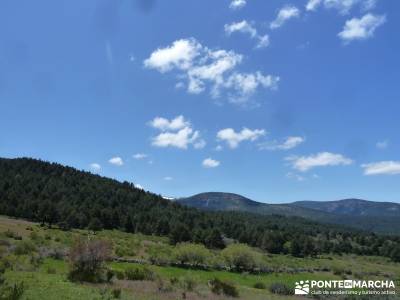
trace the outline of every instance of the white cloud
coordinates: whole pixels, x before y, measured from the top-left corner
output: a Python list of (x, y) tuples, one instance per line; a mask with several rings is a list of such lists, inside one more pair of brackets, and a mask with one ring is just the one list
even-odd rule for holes
[(171, 181), (174, 179), (170, 176), (167, 176), (163, 178), (165, 181)]
[(124, 163), (121, 157), (114, 157), (110, 159), (109, 162), (109, 163), (114, 165), (117, 166), (122, 166)]
[(253, 73), (235, 73), (230, 76), (225, 83), (225, 87), (232, 89), (237, 92), (230, 96), (231, 102), (236, 103), (245, 103), (257, 90), (260, 86), (265, 88), (276, 89), (281, 78), (269, 75), (265, 76), (258, 72)]
[(238, 32), (245, 33), (250, 35), (250, 37), (255, 38), (257, 35), (257, 30), (250, 24), (245, 20), (243, 20), (243, 21), (224, 25), (225, 33), (229, 35), (230, 35), (233, 33)]
[(352, 160), (340, 154), (336, 154), (328, 152), (322, 152), (315, 155), (298, 157), (294, 156), (287, 157), (286, 160), (291, 162), (292, 168), (293, 168), (302, 172), (305, 172), (313, 168), (317, 167), (332, 166), (345, 165), (349, 165), (353, 163)]
[(99, 172), (101, 169), (101, 165), (97, 163), (94, 163), (90, 164), (90, 169), (94, 172)]
[(385, 141), (380, 141), (376, 143), (376, 147), (379, 149), (386, 149), (389, 145), (389, 141), (387, 140), (383, 140)]
[(373, 36), (375, 31), (379, 26), (383, 25), (386, 21), (386, 16), (382, 15), (374, 15), (369, 13), (365, 15), (361, 18), (353, 18), (347, 21), (346, 22), (344, 27), (342, 31), (338, 35), (343, 41), (348, 42), (355, 40), (364, 40), (369, 38)]
[(348, 14), (353, 7), (359, 5), (362, 11), (367, 11), (373, 9), (376, 5), (377, 0), (309, 0), (306, 5), (306, 11), (315, 11), (322, 4), (327, 9), (334, 9), (338, 11), (342, 15)]
[(315, 11), (318, 7), (321, 4), (322, 0), (309, 0), (306, 5), (306, 10), (309, 11)]
[(165, 118), (159, 117), (154, 118), (153, 120), (149, 122), (150, 123), (148, 124), (154, 128), (159, 129), (163, 131), (171, 130), (172, 131), (178, 130), (183, 128), (186, 127), (190, 126), (190, 122), (188, 122), (181, 114), (173, 119), (169, 120)]
[(257, 140), (260, 137), (266, 134), (265, 130), (261, 129), (257, 129), (253, 130), (247, 128), (243, 128), (240, 132), (235, 132), (234, 129), (230, 128), (220, 130), (217, 134), (217, 139), (221, 141), (225, 141), (228, 145), (232, 149), (237, 147), (241, 142), (246, 140), (253, 141)]
[(235, 10), (243, 8), (246, 4), (246, 0), (232, 0), (229, 6), (231, 9)]
[(136, 153), (138, 154), (134, 154), (133, 157), (135, 159), (140, 160), (144, 159), (148, 157), (148, 155), (143, 153)]
[(203, 167), (208, 168), (214, 168), (219, 166), (220, 164), (220, 162), (211, 158), (208, 158), (204, 159), (202, 163)]
[(195, 145), (193, 145), (195, 149), (203, 149), (206, 145), (206, 144), (205, 140), (202, 139), (198, 140), (198, 141), (193, 144)]
[(300, 15), (300, 11), (297, 7), (293, 6), (283, 6), (285, 7), (281, 8), (275, 20), (270, 23), (270, 27), (271, 29), (275, 29), (280, 27), (290, 19), (293, 18), (297, 17)]
[(286, 177), (290, 179), (294, 179), (301, 182), (301, 181), (305, 181), (306, 179), (305, 177), (296, 173), (290, 172), (286, 174)]
[(262, 36), (258, 34), (257, 29), (248, 22), (244, 20), (239, 22), (229, 24), (225, 24), (224, 27), (225, 32), (228, 36), (236, 32), (247, 34), (253, 39), (257, 39), (257, 44), (255, 48), (259, 49), (260, 48), (264, 48), (268, 46), (269, 44), (269, 37), (267, 34)]
[(139, 189), (144, 190), (143, 186), (142, 186), (139, 184), (134, 184), (135, 187)]
[(380, 161), (382, 162), (378, 162), (366, 164), (361, 165), (362, 168), (364, 168), (364, 175), (395, 175), (400, 174), (400, 161)]
[(285, 139), (282, 143), (278, 143), (277, 141), (264, 143), (259, 144), (259, 148), (262, 150), (289, 150), (294, 148), (305, 142), (305, 138), (296, 136), (290, 136)]
[(192, 144), (199, 136), (199, 131), (193, 131), (193, 129), (189, 127), (185, 127), (176, 132), (164, 132), (160, 134), (153, 138), (152, 143), (153, 146), (162, 147), (176, 147), (182, 149), (187, 149), (189, 144)]
[[(158, 49), (152, 53), (150, 57), (144, 62), (145, 67), (158, 70), (162, 73), (173, 70), (178, 71), (179, 87), (183, 87), (184, 83), (189, 94), (199, 94), (208, 90), (213, 98), (219, 98), (223, 92), (229, 94), (229, 99), (234, 101), (238, 98), (244, 103), (249, 97), (255, 93), (258, 87), (275, 89), (280, 77), (269, 75), (264, 75), (260, 72), (244, 73), (237, 72), (237, 67), (243, 61), (243, 56), (233, 51), (221, 50), (212, 50), (203, 46), (194, 39), (189, 39), (176, 41), (169, 47)], [(252, 93), (242, 93), (241, 89), (236, 88), (233, 84), (237, 78), (249, 78), (249, 75), (257, 79), (257, 87), (252, 90)], [(268, 42), (268, 38), (265, 36), (260, 38), (258, 46), (265, 46)]]
[(223, 147), (220, 145), (218, 145), (215, 147), (215, 151), (219, 151), (218, 152), (223, 150)]
[(200, 149), (204, 147), (207, 143), (202, 139), (200, 139), (200, 135), (199, 131), (195, 131), (192, 127), (191, 123), (185, 119), (182, 115), (180, 115), (173, 119), (169, 120), (165, 118), (159, 117), (154, 118), (153, 120), (149, 122), (149, 125), (161, 131), (161, 133), (156, 136), (152, 138), (152, 145), (158, 147), (174, 147), (182, 149), (187, 149), (191, 143), (195, 149)]
[(196, 40), (192, 39), (182, 39), (174, 41), (170, 47), (160, 48), (154, 51), (149, 58), (144, 61), (145, 67), (150, 68), (156, 69), (161, 72), (165, 72), (169, 71), (174, 68), (184, 69), (188, 69), (191, 65), (194, 58), (200, 54), (201, 46)]

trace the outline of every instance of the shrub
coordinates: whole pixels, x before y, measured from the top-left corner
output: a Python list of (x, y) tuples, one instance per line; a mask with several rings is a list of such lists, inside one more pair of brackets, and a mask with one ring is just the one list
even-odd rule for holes
[(107, 280), (105, 272), (106, 270), (104, 263), (110, 258), (111, 252), (111, 245), (109, 242), (101, 240), (84, 240), (79, 238), (74, 241), (69, 253), (70, 269), (68, 276), (70, 280), (75, 281), (102, 282)]
[(21, 236), (14, 232), (8, 229), (5, 233), (4, 233), (6, 237), (11, 238), (17, 240), (22, 240), (22, 236)]
[(209, 283), (211, 290), (214, 294), (218, 294), (218, 295), (222, 293), (227, 296), (234, 297), (238, 297), (239, 295), (237, 288), (231, 283), (224, 281), (219, 280), (218, 278), (214, 278), (214, 279), (209, 282)]
[(36, 251), (36, 248), (34, 244), (30, 241), (20, 241), (16, 246), (14, 252), (17, 255), (26, 255)]
[(253, 287), (257, 289), (266, 289), (266, 285), (262, 282), (258, 282), (253, 285)]
[(0, 299), (15, 300), (17, 300), (21, 298), (25, 291), (24, 283), (22, 282), (20, 283), (15, 283), (15, 284), (11, 286), (7, 284), (2, 285), (0, 289)]
[(118, 299), (122, 298), (121, 297), (121, 289), (117, 288), (116, 288), (112, 290), (112, 294), (113, 298)]
[(144, 280), (153, 281), (155, 278), (156, 277), (154, 272), (147, 267), (140, 268), (138, 267), (132, 267), (126, 270), (125, 271), (125, 276), (127, 280), (134, 280), (132, 281), (139, 280)]
[(114, 273), (116, 277), (118, 280), (122, 280), (125, 279), (125, 273), (122, 271), (118, 270), (114, 270)]
[(185, 276), (182, 281), (182, 288), (186, 291), (193, 291), (195, 288), (197, 284), (197, 283), (194, 278), (193, 278), (189, 276)]
[(185, 243), (181, 243), (176, 246), (175, 255), (176, 258), (180, 263), (191, 264), (195, 266), (198, 266), (206, 263), (207, 258), (211, 256), (211, 253), (204, 245), (198, 244)]
[(252, 270), (257, 267), (258, 253), (251, 248), (245, 244), (232, 244), (228, 246), (228, 247), (221, 251), (221, 254), (224, 258), (226, 262), (231, 268), (239, 270)]
[(290, 295), (293, 294), (292, 288), (291, 290), (287, 285), (286, 285), (282, 283), (273, 283), (269, 288), (270, 292), (274, 294), (286, 295)]
[(56, 269), (52, 267), (48, 267), (47, 269), (47, 273), (50, 274), (56, 274)]

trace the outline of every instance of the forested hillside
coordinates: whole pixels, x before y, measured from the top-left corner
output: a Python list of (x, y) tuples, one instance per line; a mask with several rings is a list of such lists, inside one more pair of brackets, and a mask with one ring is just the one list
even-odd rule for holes
[(170, 237), (171, 243), (186, 241), (202, 243), (211, 248), (224, 248), (225, 237), (258, 247), (272, 253), (289, 253), (295, 256), (305, 256), (331, 252), (340, 253), (375, 254), (400, 259), (399, 238), (379, 236), (365, 232), (351, 230), (344, 227), (322, 224), (295, 217), (289, 218), (275, 215), (267, 216), (235, 212), (203, 212), (166, 200), (159, 196), (136, 188), (132, 183), (124, 182), (123, 183), (69, 167), (27, 158), (20, 159), (0, 159), (0, 214), (33, 220), (66, 229), (71, 228), (88, 228), (93, 230), (108, 229), (121, 229), (128, 232), (138, 232)]

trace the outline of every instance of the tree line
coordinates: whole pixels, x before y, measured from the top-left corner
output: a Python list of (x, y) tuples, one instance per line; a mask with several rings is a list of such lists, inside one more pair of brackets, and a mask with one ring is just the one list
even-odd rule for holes
[(56, 225), (65, 230), (72, 228), (86, 228), (94, 231), (104, 229), (118, 229), (133, 233), (138, 232), (150, 235), (168, 236), (173, 244), (184, 242), (200, 243), (209, 248), (224, 248), (226, 240), (230, 239), (263, 249), (271, 253), (286, 253), (300, 257), (317, 255), (323, 253), (355, 253), (361, 255), (378, 255), (390, 257), (394, 260), (400, 261), (400, 237), (386, 236), (350, 229), (337, 225), (322, 224), (296, 217), (273, 216), (262, 216), (248, 213), (232, 212), (203, 212), (165, 199), (160, 196), (137, 188), (131, 183), (118, 181), (58, 164), (27, 158), (18, 159), (0, 159), (0, 214), (36, 221), (51, 226)]

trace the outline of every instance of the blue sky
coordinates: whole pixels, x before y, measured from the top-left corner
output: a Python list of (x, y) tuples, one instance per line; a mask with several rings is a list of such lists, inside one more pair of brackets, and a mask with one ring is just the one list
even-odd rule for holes
[(352, 0), (276, 1), (247, 0), (195, 1), (117, 0), (55, 1), (2, 0), (0, 7), (0, 157), (28, 156), (62, 163), (110, 177), (133, 182), (161, 195), (177, 197), (208, 191), (222, 191), (239, 193), (259, 201), (275, 203), (302, 200), (332, 200), (355, 197), (378, 201), (400, 201), (400, 144), (399, 133), (400, 123), (399, 54), (400, 3), (393, 1)]

